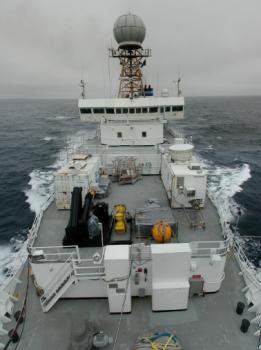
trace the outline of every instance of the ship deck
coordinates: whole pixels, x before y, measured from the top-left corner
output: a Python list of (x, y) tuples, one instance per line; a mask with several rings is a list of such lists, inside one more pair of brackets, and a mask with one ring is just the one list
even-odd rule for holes
[[(134, 184), (121, 185), (112, 182), (111, 187), (110, 196), (101, 200), (109, 204), (109, 212), (111, 212), (115, 204), (123, 203), (127, 206), (127, 210), (134, 218), (135, 208), (142, 208), (148, 199), (157, 199), (158, 204), (162, 207), (169, 207), (169, 204), (166, 193), (161, 180), (159, 176), (143, 176), (143, 178)], [(202, 212), (206, 225), (206, 229), (191, 229), (188, 217), (192, 212), (188, 209), (173, 209), (172, 212), (175, 219), (178, 223), (178, 238), (179, 242), (203, 241), (218, 241), (223, 239), (218, 215), (212, 203), (207, 198), (205, 207)], [(60, 246), (65, 233), (65, 228), (69, 219), (69, 210), (57, 210), (54, 201), (45, 213), (39, 231), (35, 246), (41, 247), (53, 245), (54, 246)], [(80, 253), (83, 254), (93, 249), (89, 248), (80, 248)]]
[[(256, 349), (256, 339), (253, 335), (255, 328), (251, 325), (246, 335), (240, 331), (240, 325), (243, 318), (251, 319), (253, 316), (245, 312), (241, 317), (235, 313), (237, 301), (244, 301), (241, 291), (244, 285), (233, 255), (228, 255), (225, 271), (226, 277), (219, 292), (189, 299), (189, 307), (186, 311), (151, 312), (151, 298), (133, 298), (132, 313), (123, 315), (118, 339), (115, 349), (120, 350), (135, 349), (136, 338), (150, 331), (174, 331), (179, 339), (184, 350), (225, 350), (244, 350)], [(45, 349), (54, 350), (74, 349), (70, 346), (71, 334), (82, 329), (85, 322), (94, 322), (100, 330), (111, 336), (115, 337), (120, 315), (110, 315), (107, 299), (60, 299), (49, 312), (43, 313), (37, 296), (31, 280), (28, 281), (30, 286), (28, 297), (25, 327), (18, 349), (37, 350)], [(128, 209), (133, 216), (136, 207), (143, 207), (145, 201), (149, 198), (157, 198), (160, 206), (168, 206), (168, 201), (159, 176), (147, 176), (135, 184), (122, 186), (113, 182), (111, 193), (105, 200), (109, 203), (111, 209), (114, 204), (125, 203)], [(206, 230), (195, 230), (191, 229), (184, 210), (174, 210), (174, 215), (179, 224), (179, 242), (185, 242), (207, 240), (222, 240), (222, 235), (219, 220), (216, 210), (208, 199), (203, 211), (206, 222)], [(65, 227), (69, 218), (69, 211), (58, 211), (53, 202), (44, 214), (35, 245), (40, 246), (61, 245)], [(24, 269), (21, 279), (24, 283), (20, 284), (18, 288), (21, 295), (25, 295), (27, 269)], [(83, 257), (93, 251), (94, 248), (81, 248), (80, 252)], [(23, 298), (16, 305), (16, 309), (21, 309)], [(104, 349), (113, 349), (114, 346), (110, 345)], [(16, 344), (12, 344), (9, 349), (14, 349)], [(9, 324), (10, 330), (13, 325)]]

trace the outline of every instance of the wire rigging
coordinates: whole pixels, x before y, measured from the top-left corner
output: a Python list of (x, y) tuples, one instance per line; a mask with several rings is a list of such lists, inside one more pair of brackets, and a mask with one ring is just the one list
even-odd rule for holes
[(129, 272), (128, 278), (126, 282), (125, 292), (123, 301), (121, 309), (120, 317), (119, 319), (117, 328), (115, 337), (113, 346), (113, 350), (117, 349), (116, 348), (118, 338), (121, 326), (123, 314), (126, 301), (127, 294), (130, 280), (132, 268), (133, 262), (133, 258), (131, 261)]
[(29, 274), (30, 276), (29, 269), (29, 256), (27, 259), (27, 282), (25, 296), (22, 309), (18, 318), (16, 322), (16, 326), (15, 327), (12, 331), (10, 335), (10, 338), (3, 349), (3, 350), (7, 350), (12, 342), (12, 339), (15, 334), (17, 334), (18, 329), (21, 322), (23, 320), (22, 330), (21, 331), (16, 345), (14, 349), (15, 350), (17, 350), (18, 346), (19, 346), (22, 335), (24, 330), (26, 318), (26, 309), (28, 296), (29, 286)]

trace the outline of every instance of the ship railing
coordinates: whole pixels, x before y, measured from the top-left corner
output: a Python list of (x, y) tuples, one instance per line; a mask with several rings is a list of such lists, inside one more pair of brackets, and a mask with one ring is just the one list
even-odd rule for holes
[(226, 241), (200, 241), (190, 242), (190, 246), (192, 251), (192, 257), (210, 257), (214, 255), (218, 255), (225, 256), (229, 248), (229, 240), (224, 240)]
[(254, 265), (248, 258), (244, 252), (242, 244), (239, 240), (235, 238), (233, 244), (235, 255), (239, 264), (241, 271), (254, 287), (261, 291), (261, 282), (257, 279), (256, 274), (257, 276), (257, 269)]
[(44, 204), (42, 206), (39, 213), (36, 215), (32, 225), (29, 231), (27, 242), (27, 246), (28, 248), (32, 247), (37, 237), (41, 221), (45, 210), (50, 206), (54, 199), (54, 193), (52, 193), (48, 198)]
[(74, 274), (76, 278), (96, 278), (101, 279), (99, 278), (105, 277), (105, 267), (103, 264), (97, 265), (91, 265), (91, 262), (90, 262), (86, 260), (81, 260), (81, 261), (80, 265), (77, 260), (73, 260), (73, 266)]
[(176, 140), (177, 141), (182, 139), (182, 143), (188, 144), (192, 144), (193, 142), (192, 136), (188, 137), (184, 136), (184, 134), (180, 131), (176, 131), (176, 129), (174, 130), (169, 126), (167, 126), (167, 130), (170, 135), (174, 138), (174, 144), (175, 142), (175, 138)]
[(141, 245), (137, 244), (133, 244), (131, 247), (130, 252), (132, 262), (133, 261), (142, 261), (151, 260), (152, 258), (151, 250), (150, 246), (146, 246), (142, 244)]
[(52, 246), (38, 247), (34, 247), (30, 248), (30, 253), (33, 261), (41, 263), (44, 262), (63, 262), (65, 261), (71, 256), (79, 261), (80, 261), (80, 256), (79, 247), (76, 245), (72, 245), (70, 246)]
[(182, 134), (176, 133), (174, 133), (174, 143), (180, 143), (181, 139), (182, 141), (182, 143), (187, 144), (191, 144), (193, 143), (192, 139), (192, 135), (191, 137), (186, 137)]
[[(8, 267), (8, 277), (0, 284), (0, 289), (5, 291), (11, 293), (15, 290), (21, 270), (23, 264), (25, 263), (27, 256), (22, 247), (16, 258), (16, 263), (10, 267)], [(26, 246), (30, 248), (34, 243), (38, 233), (39, 228), (42, 218), (44, 212), (50, 205), (54, 199), (54, 194), (53, 192), (42, 206), (40, 211), (35, 217), (32, 225), (29, 230), (28, 237), (26, 242)]]

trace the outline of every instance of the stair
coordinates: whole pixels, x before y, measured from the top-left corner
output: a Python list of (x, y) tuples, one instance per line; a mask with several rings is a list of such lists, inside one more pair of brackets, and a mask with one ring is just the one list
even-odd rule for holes
[(74, 282), (82, 280), (97, 278), (103, 278), (105, 275), (105, 269), (103, 265), (90, 264), (90, 259), (75, 261), (73, 253), (63, 264), (53, 277), (49, 283), (44, 289), (44, 294), (40, 297), (40, 301), (42, 308), (44, 312), (48, 312), (54, 305), (64, 294)]
[(61, 297), (76, 280), (73, 267), (72, 257), (69, 257), (64, 263), (50, 282), (43, 295), (41, 296), (40, 301), (42, 308), (44, 312), (48, 312)]

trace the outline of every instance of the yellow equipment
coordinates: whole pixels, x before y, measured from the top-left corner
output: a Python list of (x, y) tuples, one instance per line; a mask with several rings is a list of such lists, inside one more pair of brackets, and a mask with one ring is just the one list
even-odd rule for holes
[(172, 235), (172, 229), (170, 225), (162, 220), (153, 225), (152, 230), (152, 235), (155, 241), (160, 242), (166, 242), (170, 240)]
[(114, 213), (115, 221), (115, 232), (119, 233), (123, 233), (126, 232), (126, 225), (125, 220), (126, 206), (123, 204), (119, 204), (117, 205), (114, 206), (115, 215)]

